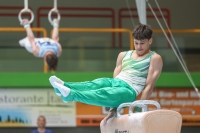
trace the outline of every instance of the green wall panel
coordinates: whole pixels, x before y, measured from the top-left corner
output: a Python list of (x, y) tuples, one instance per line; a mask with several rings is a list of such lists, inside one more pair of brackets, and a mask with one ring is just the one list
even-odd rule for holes
[[(51, 87), (51, 86), (48, 79), (49, 79), (50, 76), (55, 75), (65, 81), (72, 82), (77, 82), (91, 80), (98, 78), (105, 77), (112, 77), (112, 72), (93, 72), (95, 73), (89, 72), (71, 72), (67, 73), (46, 73), (48, 74), (42, 73), (0, 73), (0, 88), (8, 88), (12, 87), (19, 88), (24, 88), (39, 87), (37, 88), (44, 87)], [(156, 87), (192, 87), (192, 85), (189, 80), (186, 74), (184, 73), (162, 73), (159, 78), (156, 84)], [(192, 79), (193, 77), (194, 82), (197, 87), (200, 87), (200, 73), (191, 73)]]

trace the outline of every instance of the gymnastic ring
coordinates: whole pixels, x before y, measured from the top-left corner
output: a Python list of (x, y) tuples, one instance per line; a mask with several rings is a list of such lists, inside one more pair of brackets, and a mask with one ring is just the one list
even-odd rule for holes
[(19, 14), (18, 17), (19, 20), (21, 24), (22, 22), (22, 14), (26, 12), (30, 13), (31, 14), (31, 18), (29, 22), (28, 23), (28, 24), (32, 23), (34, 19), (34, 15), (32, 11), (29, 9), (22, 9)]
[(57, 13), (57, 18), (59, 22), (61, 17), (59, 11), (56, 9), (51, 9), (48, 14), (48, 19), (52, 26), (53, 24), (53, 19), (52, 21), (51, 16), (53, 12)]
[[(132, 105), (133, 103), (136, 104), (134, 103), (138, 104), (142, 104), (146, 105), (151, 104), (156, 106), (158, 108), (156, 109), (161, 109), (161, 108), (160, 104), (156, 101), (152, 100), (136, 100), (138, 101), (134, 101), (130, 106), (131, 111), (133, 109), (131, 108), (135, 105)], [(148, 107), (147, 110), (148, 112)]]
[[(130, 106), (134, 103), (130, 102), (128, 103), (123, 103), (118, 106), (117, 111), (117, 116), (118, 118), (121, 114), (120, 113), (121, 109), (125, 107), (129, 107), (129, 116), (132, 112), (132, 107), (130, 112)], [(147, 110), (147, 106), (143, 104), (138, 103), (134, 104), (144, 109), (145, 110)]]

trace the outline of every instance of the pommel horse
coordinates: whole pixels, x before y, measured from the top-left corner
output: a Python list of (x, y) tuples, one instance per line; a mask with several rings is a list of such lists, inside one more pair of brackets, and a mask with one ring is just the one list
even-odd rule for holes
[[(162, 109), (159, 103), (155, 101), (151, 100), (140, 100), (130, 103), (124, 103), (120, 105), (117, 109), (116, 116), (111, 118), (105, 123), (104, 124), (104, 119), (101, 121), (100, 126), (101, 133), (180, 133), (182, 124), (182, 117), (178, 112), (170, 110), (166, 110)], [(142, 108), (142, 112), (133, 113), (132, 109), (135, 105)], [(129, 113), (127, 114), (121, 115), (120, 112), (123, 107), (129, 107)], [(158, 110), (149, 111), (147, 106), (148, 104), (152, 104), (156, 106)]]

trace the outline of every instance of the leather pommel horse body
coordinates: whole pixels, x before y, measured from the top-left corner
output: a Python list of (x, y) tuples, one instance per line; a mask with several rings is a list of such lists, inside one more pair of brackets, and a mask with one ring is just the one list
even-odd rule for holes
[[(109, 119), (105, 124), (103, 119), (100, 124), (101, 133), (180, 133), (182, 124), (182, 117), (178, 112), (170, 110), (162, 110), (160, 106), (160, 104), (155, 101), (149, 100), (139, 100), (132, 103), (124, 103), (120, 105), (117, 109), (117, 116)], [(128, 106), (129, 106), (129, 114), (121, 115), (119, 113), (122, 108)], [(144, 112), (133, 113), (132, 111), (132, 107), (135, 106), (142, 107), (143, 111)], [(154, 104), (157, 108), (157, 110), (151, 111), (147, 111), (147, 104)]]

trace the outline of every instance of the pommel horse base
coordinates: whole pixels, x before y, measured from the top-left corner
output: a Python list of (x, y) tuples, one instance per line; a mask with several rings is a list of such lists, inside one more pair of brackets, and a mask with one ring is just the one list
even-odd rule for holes
[[(139, 100), (132, 103), (124, 103), (120, 105), (117, 109), (117, 116), (109, 119), (106, 123), (105, 125), (103, 119), (100, 124), (101, 133), (180, 133), (181, 129), (182, 121), (182, 117), (178, 112), (170, 110), (162, 110), (160, 106), (156, 101), (148, 100)], [(142, 107), (143, 111), (143, 112), (134, 113), (132, 112), (132, 108), (133, 106), (137, 106)], [(121, 115), (119, 113), (122, 108), (128, 106), (129, 106), (129, 114)], [(158, 110), (148, 111), (147, 112), (147, 108), (146, 104), (152, 104), (156, 105), (157, 109)]]

